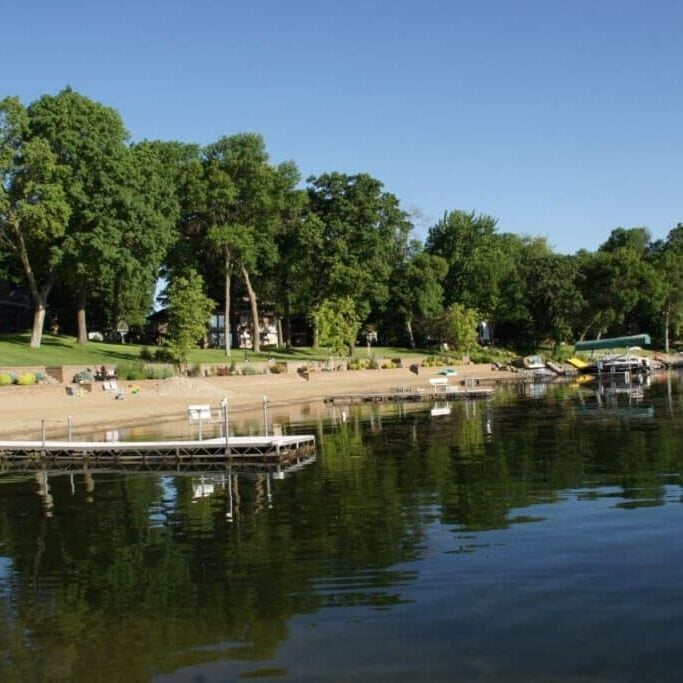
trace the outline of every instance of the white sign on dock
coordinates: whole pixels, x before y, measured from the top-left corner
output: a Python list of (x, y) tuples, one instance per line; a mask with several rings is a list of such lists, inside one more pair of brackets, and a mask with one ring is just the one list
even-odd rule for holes
[(188, 414), (188, 417), (191, 422), (196, 422), (211, 419), (211, 409), (210, 405), (206, 404), (198, 404), (196, 405), (189, 405), (187, 410)]

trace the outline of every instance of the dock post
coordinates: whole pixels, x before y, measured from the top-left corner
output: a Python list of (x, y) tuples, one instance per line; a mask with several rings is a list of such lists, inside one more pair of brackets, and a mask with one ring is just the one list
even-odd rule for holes
[(227, 397), (224, 397), (220, 403), (220, 405), (223, 411), (223, 425), (225, 437), (225, 453), (226, 457), (230, 457), (229, 432), (229, 419), (228, 408), (229, 406)]
[(264, 435), (267, 436), (269, 435), (268, 420), (268, 398), (264, 394), (263, 401), (263, 411), (264, 431)]
[(42, 418), (41, 423), (41, 430), (42, 452), (42, 456), (45, 457), (46, 455), (46, 420)]
[(234, 521), (233, 499), (232, 482), (232, 472), (230, 467), (228, 471), (228, 509), (226, 512), (226, 520), (231, 523)]
[(70, 443), (72, 439), (72, 419), (70, 415), (68, 418), (67, 416), (67, 439)]

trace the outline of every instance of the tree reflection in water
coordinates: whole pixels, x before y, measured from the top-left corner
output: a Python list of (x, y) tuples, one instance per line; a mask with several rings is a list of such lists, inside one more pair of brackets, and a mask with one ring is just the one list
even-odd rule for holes
[[(426, 577), (437, 552), (441, 568), (463, 557), (491, 555), (490, 534), (506, 533), (509, 544), (526, 528), (543, 527), (550, 511), (570, 500), (579, 512), (604, 501), (631, 515), (644, 506), (665, 506), (680, 498), (680, 474), (683, 461), (683, 404), (678, 382), (669, 381), (646, 388), (641, 399), (597, 404), (591, 391), (562, 384), (521, 398), (514, 389), (499, 392), (491, 402), (452, 403), (450, 414), (430, 414), (429, 406), (375, 406), (344, 409), (318, 424), (319, 452), (316, 462), (280, 480), (270, 474), (210, 473), (189, 476), (129, 474), (123, 472), (5, 475), (0, 480), (0, 677), (3, 681), (60, 680), (99, 680), (142, 680), (217, 663), (234, 662), (232, 671), (262, 670), (275, 677), (286, 677), (290, 669), (274, 664), (291, 638), (297, 618), (315, 619), (329, 609), (346, 610), (362, 622), (384, 613), (385, 627), (411, 607), (420, 608)], [(447, 647), (425, 614), (420, 627), (430, 633), (430, 646), (415, 636), (412, 647), (430, 649)], [(351, 643), (356, 632), (351, 616), (342, 633)], [(352, 651), (347, 654), (350, 673), (358, 666)], [(446, 602), (451, 588), (439, 584)], [(651, 417), (643, 419), (642, 408), (651, 409)], [(486, 572), (469, 580), (485, 582)], [(567, 571), (558, 558), (558, 572)]]

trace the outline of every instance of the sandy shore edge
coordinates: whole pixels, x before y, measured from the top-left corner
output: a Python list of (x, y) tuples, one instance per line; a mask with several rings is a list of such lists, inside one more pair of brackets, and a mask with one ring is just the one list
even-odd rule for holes
[[(418, 376), (407, 368), (328, 372), (314, 372), (306, 380), (295, 374), (237, 376), (204, 378), (178, 377), (165, 380), (150, 380), (131, 382), (118, 382), (118, 387), (123, 393), (123, 399), (117, 399), (114, 392), (104, 390), (101, 383), (93, 383), (91, 392), (80, 395), (69, 395), (67, 385), (0, 386), (0, 439), (39, 439), (43, 419), (50, 435), (64, 434), (67, 420), (71, 418), (74, 434), (119, 429), (141, 425), (186, 419), (188, 406), (198, 404), (209, 405), (216, 416), (221, 399), (228, 398), (231, 415), (246, 417), (251, 413), (260, 413), (266, 396), (273, 420), (296, 418), (296, 407), (308, 403), (320, 403), (326, 398), (341, 394), (391, 391), (405, 388), (431, 391), (429, 379), (438, 376), (438, 368), (421, 368)], [(457, 367), (457, 375), (449, 378), (450, 385), (457, 385), (467, 379), (489, 382), (514, 378), (514, 373), (496, 371), (486, 364)]]

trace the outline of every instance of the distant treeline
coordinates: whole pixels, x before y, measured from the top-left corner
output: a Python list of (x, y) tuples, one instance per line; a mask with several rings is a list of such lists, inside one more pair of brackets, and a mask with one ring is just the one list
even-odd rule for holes
[(485, 319), (496, 343), (530, 348), (549, 338), (557, 343), (590, 336), (650, 332), (663, 346), (678, 335), (683, 312), (683, 226), (674, 227), (665, 240), (653, 241), (646, 227), (615, 228), (596, 252), (582, 250), (573, 255), (556, 254), (542, 238), (499, 232), (495, 217), (453, 209), (429, 229), (425, 243), (416, 240), (410, 213), (371, 175), (330, 172), (302, 181), (295, 162), (271, 164), (262, 136), (249, 132), (224, 137), (207, 146), (171, 141), (131, 142), (119, 113), (68, 88), (55, 96), (45, 95), (26, 107), (14, 96), (0, 101), (0, 280), (30, 289), (34, 307), (32, 345), (39, 346), (46, 319), (56, 315), (86, 343), (88, 329), (115, 329), (119, 321), (140, 325), (152, 311), (155, 287), (161, 277), (169, 284), (191, 272), (201, 275), (204, 291), (223, 311), (227, 322), (236, 303), (248, 302), (254, 327), (251, 336), (258, 351), (259, 312), (264, 304), (282, 319), (286, 344), (292, 341), (292, 320), (305, 320), (313, 327), (315, 343), (333, 340), (335, 319), (347, 321), (351, 334), (376, 334), (381, 344), (420, 346), (441, 342), (469, 345), (472, 322)]

